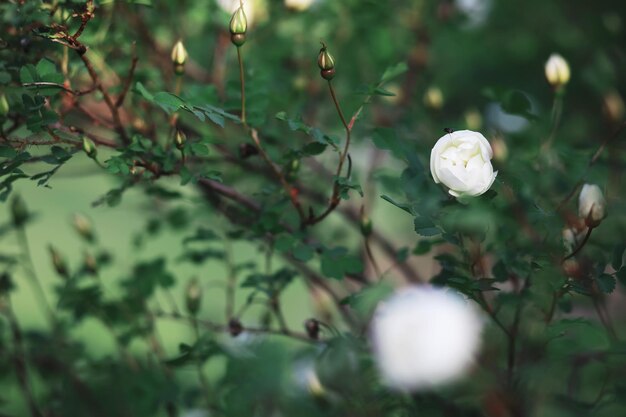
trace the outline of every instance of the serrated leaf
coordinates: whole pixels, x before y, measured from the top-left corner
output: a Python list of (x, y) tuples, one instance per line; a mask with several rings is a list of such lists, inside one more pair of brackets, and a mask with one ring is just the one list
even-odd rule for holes
[(596, 280), (598, 287), (602, 292), (607, 294), (612, 293), (616, 286), (616, 282), (615, 278), (611, 275), (607, 274), (600, 274)]

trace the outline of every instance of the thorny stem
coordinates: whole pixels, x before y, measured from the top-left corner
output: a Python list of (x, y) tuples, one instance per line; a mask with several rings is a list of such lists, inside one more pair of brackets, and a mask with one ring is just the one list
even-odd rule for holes
[(338, 181), (342, 171), (344, 163), (348, 154), (351, 137), (351, 131), (353, 124), (361, 110), (362, 106), (354, 115), (349, 124), (346, 120), (335, 93), (331, 80), (329, 80), (328, 83), (330, 94), (338, 114), (345, 129), (346, 133), (346, 138), (344, 148), (340, 155), (340, 157), (335, 176), (335, 181), (332, 194), (329, 205), (324, 212), (315, 218), (309, 219), (308, 224), (312, 225), (318, 223), (331, 213), (339, 204), (339, 193), (340, 189)]
[(241, 52), (241, 47), (237, 45), (237, 53), (239, 68), (240, 83), (241, 91), (241, 119), (245, 127), (247, 125), (246, 120), (246, 107), (245, 86), (245, 82), (243, 62), (243, 58)]

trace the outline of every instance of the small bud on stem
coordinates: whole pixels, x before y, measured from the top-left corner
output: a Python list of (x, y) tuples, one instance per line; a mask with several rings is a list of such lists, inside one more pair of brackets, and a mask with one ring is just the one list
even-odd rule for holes
[(69, 278), (69, 273), (67, 265), (65, 260), (55, 247), (49, 244), (49, 251), (55, 271), (62, 277), (66, 279)]
[(240, 6), (233, 14), (230, 22), (231, 42), (238, 47), (242, 46), (246, 42), (247, 23), (247, 19), (244, 10), (242, 1), (240, 1)]
[(197, 278), (192, 278), (188, 283), (186, 290), (186, 306), (188, 311), (191, 315), (196, 316), (200, 308), (202, 297), (202, 290), (198, 282)]
[(92, 140), (85, 136), (83, 136), (82, 141), (82, 146), (83, 150), (88, 157), (92, 159), (95, 159), (97, 155), (97, 149), (94, 142)]
[(188, 55), (188, 54), (181, 40), (179, 40), (172, 49), (171, 58), (174, 68), (174, 72), (178, 75), (184, 74), (184, 68)]
[(322, 47), (320, 50), (318, 57), (318, 65), (321, 71), (321, 75), (324, 79), (328, 80), (332, 80), (335, 75), (335, 61), (332, 55), (328, 52), (326, 44), (322, 42)]

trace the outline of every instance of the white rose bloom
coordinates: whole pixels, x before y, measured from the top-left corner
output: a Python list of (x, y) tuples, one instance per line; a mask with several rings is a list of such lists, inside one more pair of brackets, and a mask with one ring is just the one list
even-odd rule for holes
[(589, 227), (597, 227), (606, 216), (606, 200), (599, 186), (592, 184), (584, 184), (581, 190), (579, 198), (579, 216), (584, 219)]
[(477, 196), (486, 192), (492, 185), (497, 175), (493, 170), (491, 162), (493, 152), (489, 143), (481, 133), (468, 130), (462, 130), (446, 134), (439, 139), (431, 151), (430, 165), (431, 173), (436, 183), (442, 183), (449, 188), (449, 193), (455, 197), (464, 196)]
[(379, 306), (372, 320), (371, 339), (375, 358), (381, 373), (387, 385), (398, 390), (411, 391), (426, 389), (458, 379), (471, 367), (480, 344), (483, 321), (477, 311), (463, 299), (442, 289), (429, 286), (413, 286), (396, 293)]
[(289, 8), (298, 11), (303, 11), (309, 8), (315, 1), (316, 0), (285, 0), (285, 5)]
[(550, 84), (556, 87), (564, 85), (569, 81), (570, 77), (570, 68), (567, 62), (561, 55), (557, 54), (552, 54), (549, 58), (545, 65), (545, 74), (547, 79)]

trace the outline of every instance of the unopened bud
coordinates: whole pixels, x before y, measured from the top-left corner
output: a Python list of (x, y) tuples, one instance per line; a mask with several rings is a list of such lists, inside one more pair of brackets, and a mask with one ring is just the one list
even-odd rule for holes
[(85, 252), (84, 259), (83, 263), (84, 269), (86, 272), (92, 275), (97, 275), (98, 267), (97, 261), (95, 257), (89, 252)]
[(584, 219), (587, 226), (591, 228), (597, 227), (606, 216), (606, 200), (599, 186), (592, 184), (584, 184), (581, 190), (579, 198), (579, 216)]
[(474, 108), (468, 110), (464, 115), (465, 123), (468, 129), (470, 130), (479, 131), (482, 126), (482, 117), (480, 112)]
[(10, 109), (9, 104), (5, 95), (6, 94), (0, 94), (0, 117), (4, 117), (8, 115)]
[(366, 214), (362, 212), (361, 214), (360, 225), (361, 232), (364, 237), (367, 237), (371, 235), (373, 228), (373, 224), (371, 220)]
[(429, 108), (436, 110), (442, 109), (444, 103), (444, 99), (442, 91), (438, 87), (434, 86), (433, 87), (429, 87), (426, 91), (424, 95), (424, 104)]
[(68, 278), (69, 276), (68, 268), (65, 260), (55, 247), (50, 244), (48, 248), (52, 260), (53, 266), (55, 270), (60, 276), (64, 278)]
[(311, 339), (315, 340), (319, 339), (320, 325), (319, 321), (313, 318), (309, 319), (307, 319), (304, 324), (305, 329), (307, 334)]
[(574, 278), (581, 278), (582, 269), (579, 261), (573, 258), (563, 261), (562, 266), (563, 271), (567, 277)]
[(186, 142), (186, 135), (181, 130), (177, 130), (176, 132), (175, 139), (175, 145), (177, 149), (182, 150), (183, 150)]
[(624, 113), (625, 109), (624, 102), (620, 94), (616, 91), (612, 91), (605, 95), (603, 100), (604, 102), (604, 109), (607, 116), (610, 121), (616, 123), (621, 122), (624, 118)]
[(11, 212), (14, 226), (19, 227), (23, 226), (26, 221), (27, 221), (29, 216), (28, 211), (23, 199), (18, 195), (14, 196), (11, 205)]
[(328, 52), (326, 44), (322, 42), (322, 47), (320, 50), (318, 57), (318, 65), (321, 71), (321, 75), (324, 79), (329, 80), (333, 79), (335, 75), (335, 61), (332, 55)]
[(75, 213), (72, 218), (72, 223), (75, 229), (79, 235), (89, 242), (93, 242), (95, 240), (95, 236), (91, 222), (88, 218), (83, 215), (79, 213)]
[(231, 336), (235, 337), (242, 333), (243, 331), (243, 327), (241, 323), (238, 319), (234, 318), (229, 321), (228, 325)]
[(307, 9), (313, 4), (314, 0), (285, 0), (284, 2), (286, 7), (292, 10), (297, 11), (303, 11)]
[(566, 84), (570, 78), (570, 68), (567, 62), (561, 55), (557, 54), (552, 54), (549, 58), (545, 65), (545, 74), (548, 81), (554, 88), (559, 88)]
[(175, 73), (178, 75), (184, 74), (184, 68), (188, 55), (188, 54), (181, 40), (179, 40), (174, 46), (171, 53), (171, 58), (174, 68)]
[(491, 141), (491, 145), (493, 152), (493, 157), (496, 161), (501, 162), (505, 162), (508, 157), (508, 147), (504, 139), (500, 137), (496, 137)]
[(83, 150), (88, 157), (92, 159), (95, 159), (97, 155), (97, 149), (94, 142), (92, 140), (85, 136), (83, 136), (82, 140), (82, 144)]
[(202, 290), (196, 277), (188, 282), (186, 290), (186, 298), (185, 298), (187, 310), (191, 315), (195, 316), (198, 312), (200, 308), (202, 296)]
[(242, 1), (240, 2), (240, 6), (233, 14), (230, 23), (230, 27), (231, 39), (232, 43), (238, 47), (244, 44), (246, 39), (247, 25), (247, 19), (244, 10)]

